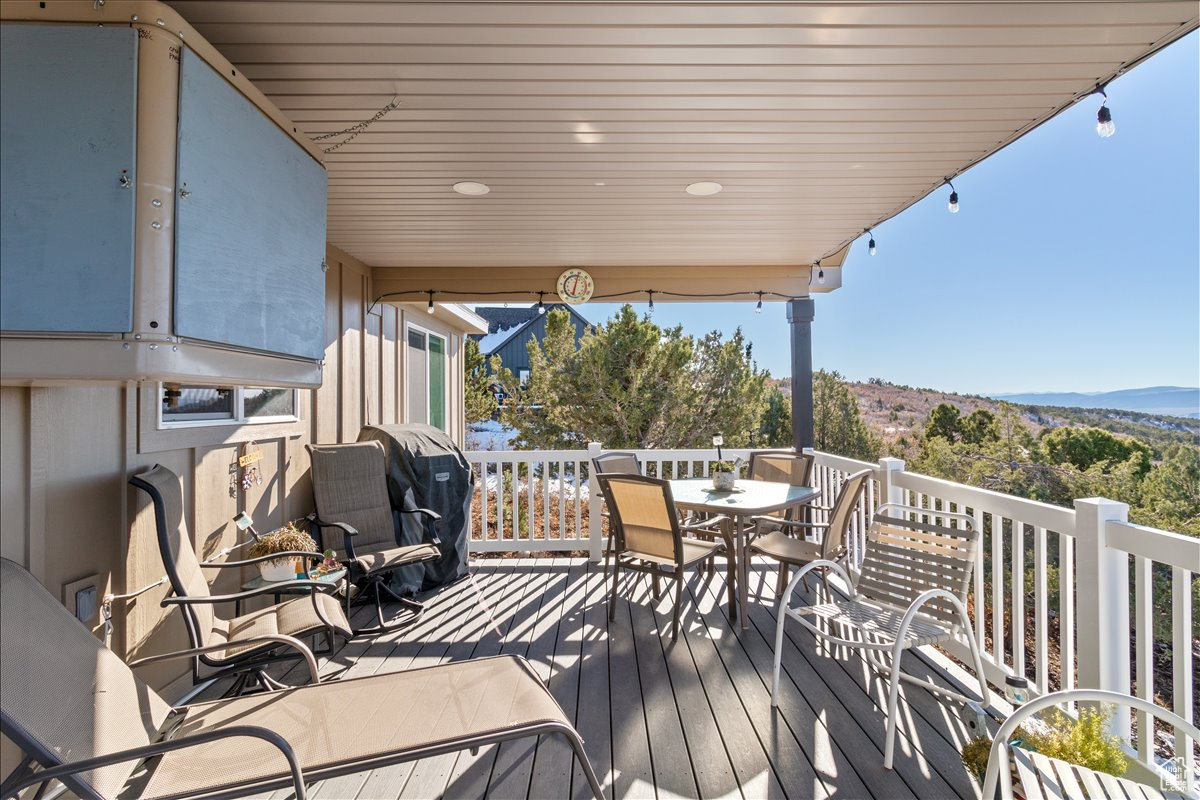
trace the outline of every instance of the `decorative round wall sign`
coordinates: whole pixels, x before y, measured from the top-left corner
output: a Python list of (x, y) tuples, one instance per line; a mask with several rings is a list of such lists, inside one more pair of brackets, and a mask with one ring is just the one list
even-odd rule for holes
[(578, 268), (574, 268), (564, 271), (559, 277), (557, 283), (557, 293), (562, 301), (569, 304), (579, 304), (587, 302), (592, 296), (594, 291), (594, 283), (592, 277), (585, 270)]

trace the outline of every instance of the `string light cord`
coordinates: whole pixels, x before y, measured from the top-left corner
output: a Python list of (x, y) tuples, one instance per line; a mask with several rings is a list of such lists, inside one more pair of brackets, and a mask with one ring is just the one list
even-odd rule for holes
[[(719, 293), (695, 293), (648, 289), (646, 290), (631, 290), (606, 294), (593, 295), (590, 301), (618, 299), (645, 295), (700, 299), (742, 298), (749, 300), (769, 297), (789, 301), (802, 297), (779, 292), (766, 290), (750, 290)], [(368, 310), (368, 314), (372, 313), (379, 303), (387, 299), (405, 296), (424, 296), (431, 304), (435, 295), (471, 297), (508, 296), (525, 294), (529, 296), (531, 301), (540, 301), (551, 292), (534, 290), (479, 291), (462, 291), (427, 289), (421, 290), (413, 289), (380, 294), (372, 302)]]

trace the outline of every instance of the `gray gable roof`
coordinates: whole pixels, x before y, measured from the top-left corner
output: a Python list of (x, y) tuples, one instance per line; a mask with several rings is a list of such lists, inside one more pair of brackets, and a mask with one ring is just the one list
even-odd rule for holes
[[(469, 338), (479, 341), (499, 331), (505, 331), (509, 334), (503, 337), (503, 340), (488, 347), (484, 354), (494, 352), (521, 333), (539, 318), (536, 306), (524, 308), (486, 307), (475, 307), (474, 312), (489, 322), (488, 334), (468, 334)], [(592, 324), (584, 318), (571, 305), (560, 303), (546, 304), (546, 312), (563, 310), (583, 324), (585, 328)]]

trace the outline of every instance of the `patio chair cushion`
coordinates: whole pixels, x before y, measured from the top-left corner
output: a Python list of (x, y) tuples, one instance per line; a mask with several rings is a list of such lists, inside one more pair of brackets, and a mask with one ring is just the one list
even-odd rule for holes
[[(725, 547), (724, 542), (714, 542), (682, 537), (682, 563), (685, 568), (692, 564), (710, 557), (715, 553), (724, 551)], [(626, 550), (622, 555), (669, 566), (675, 564), (675, 559), (658, 555), (631, 550)]]
[[(347, 763), (359, 764), (364, 771), (385, 754), (438, 745), (540, 723), (570, 724), (559, 707), (524, 658), (500, 656), (335, 682), (190, 706), (174, 736), (179, 737), (234, 725), (260, 726), (280, 733), (292, 746), (305, 773)], [(207, 787), (237, 787), (286, 776), (286, 764), (276, 750), (257, 739), (224, 739), (203, 747), (166, 753), (138, 792), (148, 798), (185, 794)]]
[[(319, 593), (311, 597), (303, 596), (228, 620), (228, 639), (233, 642), (270, 634), (280, 634), (294, 636), (303, 636), (324, 628), (326, 619), (339, 634), (348, 638), (353, 634), (339, 601), (330, 594)], [(259, 647), (255, 645), (250, 647), (232, 647), (224, 652), (228, 655), (238, 654)], [(275, 645), (267, 645), (267, 650)]]
[(751, 542), (749, 549), (754, 552), (764, 554), (782, 562), (799, 565), (806, 564), (822, 557), (822, 544), (792, 537), (779, 530), (775, 530), (758, 537)]
[[(815, 606), (800, 607), (793, 610), (800, 615), (809, 615), (832, 622), (848, 623), (868, 637), (880, 637), (893, 642), (897, 637), (905, 611), (856, 599), (838, 600)], [(910, 624), (905, 637), (904, 648), (933, 644), (953, 638), (955, 633), (954, 629), (918, 612)]]

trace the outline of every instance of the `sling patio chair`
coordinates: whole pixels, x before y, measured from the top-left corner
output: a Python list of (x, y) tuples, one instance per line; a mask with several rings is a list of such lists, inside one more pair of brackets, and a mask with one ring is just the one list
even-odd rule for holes
[[(642, 474), (641, 465), (635, 453), (614, 451), (592, 458), (593, 471), (596, 475), (605, 474)], [(602, 491), (598, 485), (595, 490), (600, 494), (603, 505), (601, 512), (602, 516), (608, 519), (609, 526), (606, 546), (604, 553), (604, 575), (607, 576), (609, 571), (609, 560), (613, 553), (614, 527), (611, 517), (611, 512), (608, 508)]]
[[(1166, 790), (1161, 779), (1159, 788), (1099, 772), (1010, 744), (1017, 729), (1028, 717), (1041, 710), (1066, 702), (1097, 702), (1130, 707), (1148, 714), (1146, 725), (1152, 730), (1154, 717), (1165, 721), (1190, 738), (1187, 749), (1192, 749), (1192, 743), (1200, 740), (1200, 729), (1182, 717), (1148, 700), (1111, 691), (1088, 689), (1074, 689), (1045, 694), (1021, 706), (1002, 724), (993, 742), (987, 764), (982, 797), (1015, 797), (1009, 757), (1015, 762), (1022, 796), (1030, 799), (1053, 798), (1100, 800), (1183, 800), (1188, 788), (1186, 775), (1174, 775), (1174, 782), (1179, 792)], [(1193, 768), (1194, 760), (1178, 743), (1185, 738), (1176, 735), (1176, 763), (1186, 770)], [(995, 794), (998, 784), (1002, 794)]]
[[(868, 665), (890, 676), (883, 767), (891, 770), (898, 717), (899, 684), (902, 679), (933, 693), (962, 702), (980, 702), (987, 707), (990, 696), (977, 643), (967, 613), (966, 598), (979, 548), (979, 536), (969, 515), (886, 504), (878, 507), (869, 531), (862, 564), (853, 581), (843, 563), (824, 559), (810, 562), (794, 574), (778, 604), (771, 706), (777, 706), (785, 621), (791, 617), (821, 640), (864, 651)], [(974, 698), (901, 673), (902, 651), (964, 637), (969, 647), (981, 697)], [(821, 569), (825, 579), (825, 603), (789, 606), (791, 597), (808, 572)], [(836, 599), (828, 584), (829, 571), (838, 574), (850, 593), (847, 599)], [(806, 617), (824, 622), (824, 628)], [(833, 630), (853, 637), (834, 635)]]
[(515, 739), (558, 733), (567, 739), (596, 799), (604, 796), (577, 732), (527, 661), (517, 656), (500, 656), (324, 683), (173, 708), (132, 670), (163, 656), (125, 664), (19, 565), (4, 558), (0, 563), (0, 729), (25, 755), (0, 785), (0, 796), (16, 797), (22, 790), (59, 781), (76, 795), (89, 798), (238, 797), (290, 788), (299, 800), (313, 781)]
[[(843, 482), (827, 523), (816, 523), (773, 517), (754, 517), (756, 527), (747, 546), (747, 553), (764, 555), (779, 561), (779, 572), (776, 584), (776, 597), (780, 597), (787, 582), (789, 566), (801, 567), (816, 560), (825, 560), (844, 564), (848, 554), (847, 541), (854, 514), (873, 471), (867, 469), (848, 476)], [(821, 532), (820, 540), (816, 542), (797, 534)]]
[[(229, 690), (233, 695), (253, 686), (254, 677), (265, 688), (278, 688), (282, 685), (265, 673), (266, 666), (277, 661), (302, 657), (295, 645), (300, 639), (324, 633), (331, 648), (334, 636), (351, 637), (351, 626), (337, 599), (327, 593), (334, 585), (317, 581), (288, 581), (288, 590), (294, 593), (307, 588), (309, 594), (228, 619), (218, 616), (214, 604), (234, 602), (278, 592), (278, 584), (268, 583), (258, 588), (227, 595), (212, 595), (203, 568), (238, 568), (285, 556), (321, 561), (321, 553), (293, 552), (277, 553), (249, 560), (200, 563), (184, 518), (183, 497), (179, 478), (168, 468), (159, 465), (130, 479), (130, 484), (147, 494), (153, 505), (158, 546), (172, 591), (162, 602), (163, 607), (179, 607), (193, 649), (203, 649), (192, 656), (193, 682), (237, 675)], [(201, 665), (207, 668), (201, 676)]]
[[(603, 473), (597, 476), (611, 510), (616, 541), (609, 612), (610, 619), (615, 619), (617, 595), (621, 568), (652, 575), (655, 597), (659, 596), (659, 579), (667, 576), (675, 581), (672, 639), (677, 639), (680, 622), (683, 583), (686, 570), (732, 548), (731, 544), (685, 537), (683, 533), (712, 532), (728, 519), (721, 514), (696, 523), (685, 525), (680, 522), (668, 480), (639, 475)], [(734, 562), (731, 557), (727, 562), (730, 608), (734, 603)]]
[[(442, 558), (435, 532), (429, 541), (407, 545), (400, 544), (387, 483), (385, 450), (378, 441), (307, 446), (312, 466), (312, 482), (316, 511), (308, 518), (321, 537), (321, 547), (335, 550), (336, 558), (347, 566), (346, 615), (350, 612), (352, 586), (375, 603), (376, 615), (375, 626), (356, 629), (354, 633), (380, 633), (416, 622), (424, 608), (420, 602), (392, 591), (388, 583), (391, 573), (403, 567)], [(385, 595), (405, 607), (408, 613), (387, 622), (383, 605)], [(435, 525), (441, 518), (435, 511), (413, 506), (400, 513), (421, 515)]]

